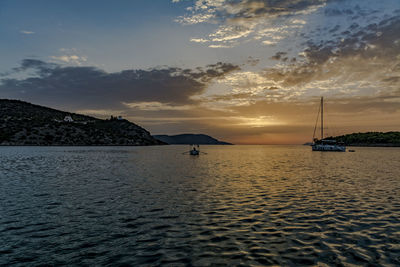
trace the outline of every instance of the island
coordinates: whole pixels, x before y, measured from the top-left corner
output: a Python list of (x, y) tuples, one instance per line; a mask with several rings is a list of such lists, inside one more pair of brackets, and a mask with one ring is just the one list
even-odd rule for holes
[(152, 137), (148, 131), (141, 127), (119, 116), (104, 120), (84, 115), (63, 111), (41, 106), (18, 100), (0, 99), (0, 145), (25, 145), (48, 146), (79, 146), (102, 145), (124, 145), (133, 146), (164, 145), (165, 143)]
[(375, 132), (355, 133), (349, 134), (333, 137), (328, 137), (324, 139), (333, 139), (339, 142), (343, 142), (347, 146), (360, 146), (383, 147), (400, 147), (400, 131), (391, 131), (389, 132)]
[(177, 135), (153, 135), (153, 137), (159, 140), (168, 144), (186, 144), (217, 145), (232, 145), (231, 143), (220, 141), (210, 136), (203, 134), (181, 134)]

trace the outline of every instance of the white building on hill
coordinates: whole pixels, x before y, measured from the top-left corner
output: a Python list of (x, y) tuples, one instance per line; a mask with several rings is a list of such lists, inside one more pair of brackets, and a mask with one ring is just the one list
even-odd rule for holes
[(72, 117), (68, 115), (69, 116), (65, 116), (64, 121), (67, 122), (73, 122), (73, 121)]

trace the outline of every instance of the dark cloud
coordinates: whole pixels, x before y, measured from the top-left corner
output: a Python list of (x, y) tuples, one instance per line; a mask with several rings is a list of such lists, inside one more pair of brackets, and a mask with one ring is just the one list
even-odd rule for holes
[(43, 76), (49, 74), (57, 65), (53, 63), (50, 63), (39, 60), (33, 59), (24, 59), (19, 67), (13, 68), (14, 73), (15, 72), (22, 72), (24, 71), (31, 70), (35, 71), (38, 75)]
[[(222, 4), (221, 1), (201, 1), (201, 8), (197, 3), (191, 10), (193, 11), (189, 15), (182, 17), (178, 20), (182, 23), (192, 24), (206, 21), (210, 21), (210, 14), (213, 22), (217, 21), (221, 22), (248, 21), (262, 17), (278, 18), (278, 17), (295, 15), (314, 7), (322, 6), (324, 4), (334, 2), (340, 2), (343, 0), (240, 0), (224, 0)], [(244, 31), (248, 28), (241, 23), (240, 25), (236, 25), (236, 27), (242, 27)], [(240, 28), (237, 32), (241, 32)]]
[(247, 64), (252, 65), (250, 66), (255, 66), (261, 61), (258, 59), (256, 59), (250, 56), (249, 56), (247, 60)]
[(321, 63), (325, 62), (330, 58), (334, 56), (354, 56), (356, 55), (368, 59), (374, 58), (378, 56), (382, 59), (396, 59), (393, 57), (398, 55), (400, 51), (400, 46), (395, 43), (400, 37), (400, 17), (391, 17), (393, 18), (382, 20), (379, 24), (375, 23), (372, 23), (356, 31), (352, 24), (347, 31), (343, 33), (348, 37), (343, 38), (344, 36), (332, 43), (324, 42), (326, 43), (316, 44), (310, 42), (309, 48), (305, 50), (308, 60), (312, 62)]
[(331, 33), (338, 31), (340, 29), (340, 25), (337, 25), (330, 30), (328, 31)]
[(228, 101), (238, 99), (251, 99), (252, 95), (251, 93), (236, 93), (234, 94), (218, 95), (214, 95), (210, 97), (212, 100), (213, 101)]
[(382, 81), (389, 83), (397, 84), (399, 83), (400, 85), (400, 76), (393, 76), (395, 77), (384, 78)]
[(320, 5), (329, 2), (333, 2), (328, 0), (247, 0), (243, 1), (227, 1), (227, 5), (232, 7), (228, 10), (237, 10), (233, 13), (224, 12), (220, 14), (221, 17), (228, 18), (239, 18), (250, 19), (267, 15), (289, 15), (296, 12), (304, 10), (311, 7)]
[(287, 52), (278, 52), (273, 56), (270, 58), (276, 60), (282, 60), (280, 59), (284, 58), (285, 55), (287, 55)]
[(340, 114), (346, 113), (349, 114), (354, 113), (365, 114), (369, 114), (374, 113), (371, 111), (378, 111), (391, 114), (395, 114), (400, 111), (399, 95), (391, 94), (384, 94), (376, 96), (368, 96), (352, 98), (335, 99), (332, 104), (332, 110), (334, 106), (334, 111)]
[(354, 11), (350, 9), (342, 9), (332, 8), (328, 8), (324, 10), (324, 14), (327, 16), (334, 16), (349, 15), (353, 15), (354, 13)]
[(46, 69), (50, 69), (55, 67), (56, 65), (52, 63), (48, 63), (40, 60), (32, 59), (26, 59), (22, 61), (21, 66), (13, 69), (16, 71), (23, 71), (31, 68), (41, 70)]
[[(354, 123), (356, 121), (348, 118), (363, 118), (357, 123), (368, 125), (369, 117), (373, 115), (382, 118), (389, 115), (399, 117), (400, 107), (399, 96), (394, 94), (383, 94), (376, 96), (350, 97), (330, 97), (325, 99), (325, 108), (327, 111), (327, 116), (341, 123)], [(315, 117), (318, 111), (319, 96), (305, 100), (298, 100), (283, 102), (276, 102), (272, 103), (265, 100), (258, 101), (248, 106), (237, 106), (232, 109), (243, 116), (252, 117), (259, 115), (260, 113), (275, 116), (280, 120), (296, 124), (313, 125)], [(400, 127), (400, 123), (398, 121), (396, 127)]]
[(181, 104), (192, 103), (190, 97), (201, 93), (211, 80), (220, 78), (232, 71), (239, 69), (239, 66), (221, 62), (193, 70), (169, 67), (144, 70), (126, 70), (119, 72), (109, 73), (94, 67), (67, 67), (38, 60), (26, 59), (15, 71), (32, 71), (36, 74), (24, 79), (5, 78), (1, 79), (0, 92), (2, 98), (13, 98), (26, 100), (44, 104), (67, 103), (70, 108), (112, 108), (120, 106), (122, 102), (157, 101), (162, 103)]
[(356, 23), (353, 23), (349, 28), (349, 30), (354, 31), (355, 29), (359, 27), (360, 26)]
[[(265, 70), (265, 75), (275, 81), (280, 82), (284, 86), (292, 86), (307, 83), (313, 81), (329, 79), (336, 76), (341, 76), (343, 81), (348, 80), (356, 80), (360, 81), (376, 75), (382, 75), (376, 80), (392, 84), (396, 83), (400, 86), (400, 82), (397, 78), (400, 74), (399, 70), (400, 58), (397, 56), (400, 55), (400, 17), (396, 16), (394, 17), (386, 18), (377, 23), (372, 23), (363, 27), (353, 24), (335, 40), (328, 40), (315, 42), (311, 39), (305, 44), (307, 47), (297, 62), (292, 62), (284, 69), (275, 69), (273, 68)], [(284, 56), (287, 52), (278, 52), (271, 58), (285, 62), (286, 60)]]

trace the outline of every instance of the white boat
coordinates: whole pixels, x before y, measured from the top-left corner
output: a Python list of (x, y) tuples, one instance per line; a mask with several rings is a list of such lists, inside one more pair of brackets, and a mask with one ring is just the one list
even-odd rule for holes
[(314, 129), (313, 142), (311, 146), (312, 146), (312, 151), (331, 151), (344, 152), (346, 151), (346, 147), (343, 143), (339, 143), (335, 140), (324, 139), (324, 124), (323, 126), (324, 121), (323, 112), (324, 114), (323, 103), (323, 97), (321, 97), (320, 107), (319, 112), (321, 115), (321, 139), (319, 139), (315, 138), (315, 134), (317, 126), (317, 122)]

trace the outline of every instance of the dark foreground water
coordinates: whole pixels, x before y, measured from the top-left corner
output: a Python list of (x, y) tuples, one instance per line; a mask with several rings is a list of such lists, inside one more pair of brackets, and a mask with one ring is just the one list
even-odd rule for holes
[(368, 265), (400, 266), (400, 148), (356, 148), (356, 153), (312, 152), (310, 147), (300, 146), (204, 146), (202, 150), (208, 153), (198, 157), (180, 154), (189, 148), (185, 146), (166, 146), (162, 147), (0, 147), (0, 265), (116, 265), (127, 264), (135, 266), (167, 265), (171, 266), (244, 265)]

